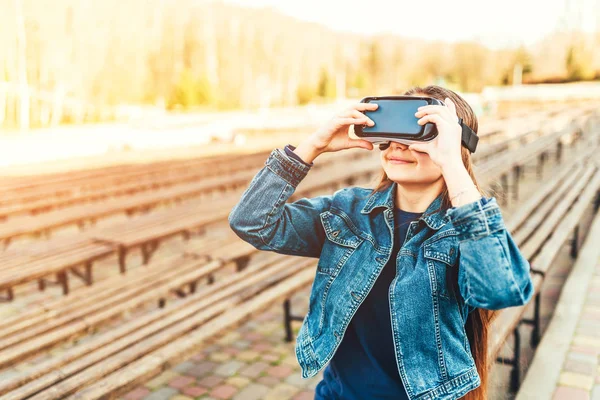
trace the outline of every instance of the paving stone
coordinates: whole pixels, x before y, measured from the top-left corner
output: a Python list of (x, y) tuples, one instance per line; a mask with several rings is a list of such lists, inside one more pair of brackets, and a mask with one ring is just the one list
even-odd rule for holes
[(236, 372), (247, 364), (238, 360), (233, 360), (225, 363), (216, 368), (214, 372), (217, 375), (228, 377), (238, 373)]
[(267, 369), (267, 373), (272, 376), (279, 378), (285, 378), (292, 374), (293, 373), (293, 369), (288, 365), (276, 365), (278, 366), (271, 367)]
[(293, 355), (289, 355), (283, 358), (281, 362), (283, 364), (288, 365), (295, 368), (300, 366), (299, 365), (298, 361), (296, 358), (295, 354)]
[(580, 388), (589, 391), (593, 384), (593, 377), (587, 376), (582, 374), (570, 372), (561, 372), (559, 379), (559, 385), (567, 386), (576, 388)]
[(230, 354), (233, 356), (235, 356), (241, 352), (242, 350), (238, 348), (231, 346), (223, 349), (223, 352), (229, 354)]
[(179, 374), (172, 370), (167, 370), (151, 380), (145, 383), (145, 386), (151, 389), (156, 389), (167, 384), (167, 382), (180, 375)]
[(306, 380), (310, 380), (306, 387), (310, 389), (315, 390), (316, 387), (323, 378), (322, 373), (321, 371), (320, 375), (315, 375), (317, 376), (308, 379)]
[(267, 376), (262, 376), (257, 379), (256, 382), (260, 383), (267, 386), (272, 387), (280, 383), (280, 379), (269, 375), (265, 375)]
[(228, 384), (235, 386), (239, 388), (242, 388), (248, 385), (251, 381), (249, 378), (237, 375), (228, 378), (224, 381)]
[(589, 391), (576, 388), (562, 386), (558, 386), (555, 391), (552, 400), (589, 400)]
[(216, 387), (210, 392), (210, 396), (214, 397), (218, 399), (228, 399), (232, 398), (234, 394), (238, 392), (238, 388), (234, 386), (230, 385), (221, 385)]
[(186, 375), (192, 376), (200, 378), (206, 375), (218, 367), (219, 364), (211, 361), (202, 361), (186, 372)]
[(259, 333), (255, 332), (248, 332), (243, 335), (243, 338), (248, 341), (255, 341), (263, 339), (263, 335)]
[(284, 383), (281, 383), (274, 387), (264, 398), (264, 400), (285, 400), (290, 399), (301, 390), (295, 386)]
[(283, 355), (295, 354), (295, 344), (293, 343), (288, 344), (290, 345), (282, 345), (280, 344), (274, 347), (272, 351), (275, 352), (279, 353)]
[(198, 385), (201, 386), (212, 388), (223, 382), (224, 378), (219, 376), (210, 375), (205, 377), (198, 381)]
[(243, 350), (249, 348), (251, 344), (251, 342), (246, 340), (239, 340), (234, 343), (231, 345)]
[(259, 400), (263, 398), (270, 389), (269, 387), (260, 384), (252, 383), (243, 389), (236, 394), (233, 398), (233, 400)]
[(584, 335), (590, 336), (596, 334), (598, 330), (598, 328), (594, 326), (581, 326), (576, 329), (575, 335)]
[(589, 347), (600, 348), (600, 338), (598, 338), (590, 336), (575, 336), (573, 340), (573, 345), (584, 346)]
[(198, 397), (208, 392), (208, 389), (204, 387), (200, 386), (189, 386), (182, 389), (181, 390), (182, 393), (193, 398)]
[(592, 392), (591, 396), (591, 400), (600, 400), (600, 384), (596, 384), (593, 389)]
[(304, 391), (300, 392), (293, 397), (292, 400), (314, 400), (314, 391)]
[(563, 370), (566, 371), (573, 372), (593, 377), (594, 373), (595, 373), (596, 365), (592, 363), (588, 362), (584, 362), (576, 360), (567, 360), (563, 366)]
[(191, 384), (197, 380), (193, 377), (189, 376), (178, 376), (174, 378), (169, 382), (169, 386), (178, 389), (191, 385)]
[(186, 361), (184, 362), (179, 364), (173, 368), (173, 370), (179, 373), (184, 374), (190, 369), (194, 367), (196, 365), (194, 362), (190, 361)]
[(145, 387), (138, 387), (126, 394), (123, 398), (126, 400), (140, 400), (147, 396), (147, 395), (151, 393), (150, 390)]
[(580, 320), (578, 327), (584, 327), (599, 328), (600, 330), (600, 321), (592, 321)]
[(239, 371), (239, 374), (245, 376), (252, 378), (255, 378), (259, 376), (261, 372), (262, 372), (267, 368), (270, 366), (268, 364), (261, 361), (250, 364)]
[(168, 387), (163, 387), (153, 392), (144, 398), (144, 400), (168, 400), (172, 397), (175, 396), (178, 392), (176, 389)]
[(281, 355), (275, 354), (265, 354), (261, 357), (263, 361), (268, 362), (272, 364), (274, 363), (278, 363), (281, 358)]
[(592, 355), (584, 353), (573, 352), (569, 352), (567, 355), (567, 359), (569, 360), (573, 360), (591, 363), (594, 364), (598, 361), (596, 357)]
[(294, 374), (289, 375), (285, 380), (286, 383), (302, 388), (306, 387), (308, 380), (302, 378), (301, 374), (297, 373), (292, 373)]
[(251, 349), (260, 353), (264, 352), (269, 351), (273, 348), (272, 344), (267, 342), (259, 342), (261, 343), (257, 343), (252, 346)]
[(238, 353), (235, 357), (236, 359), (249, 362), (254, 361), (260, 357), (260, 353), (256, 351), (252, 350), (246, 350)]
[(215, 344), (211, 344), (203, 348), (203, 352), (206, 354), (210, 354), (210, 353), (218, 351), (220, 348), (221, 347)]
[(191, 360), (196, 361), (201, 361), (206, 359), (206, 354), (202, 352), (195, 354), (191, 359)]
[(218, 352), (214, 352), (209, 354), (208, 358), (213, 361), (218, 362), (224, 362), (230, 360), (233, 356), (230, 354), (219, 351)]
[(241, 334), (239, 332), (233, 331), (228, 333), (217, 341), (217, 343), (223, 345), (227, 345), (233, 343), (241, 338)]
[(600, 349), (592, 347), (584, 346), (571, 346), (570, 351), (578, 352), (581, 353), (590, 354), (596, 356), (600, 353)]

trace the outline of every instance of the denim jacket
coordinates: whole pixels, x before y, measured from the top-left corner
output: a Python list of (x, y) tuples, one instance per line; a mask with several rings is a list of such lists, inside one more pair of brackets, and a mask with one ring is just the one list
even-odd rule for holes
[[(476, 308), (496, 309), (527, 304), (534, 292), (528, 262), (522, 255), (506, 228), (496, 199), (484, 197), (477, 201), (457, 207), (441, 209), (442, 199), (440, 194), (420, 218), (410, 224), (406, 238), (396, 258), (396, 275), (389, 288), (390, 314), (398, 371), (410, 400), (457, 399), (479, 386), (481, 382), (471, 352), (465, 326), (468, 314)], [(228, 216), (230, 227), (242, 239), (259, 249), (283, 254), (318, 258), (308, 308), (296, 340), (295, 350), (303, 379), (315, 376), (332, 358), (341, 341), (350, 321), (390, 257), (394, 241), (393, 234), (394, 201), (397, 183), (370, 196), (371, 189), (352, 187), (341, 189), (332, 194), (300, 199), (292, 203), (286, 203), (311, 167), (288, 156), (280, 149), (274, 149), (270, 154), (263, 167), (255, 176)], [(458, 294), (454, 295), (446, 281), (456, 269), (454, 277), (458, 282)]]

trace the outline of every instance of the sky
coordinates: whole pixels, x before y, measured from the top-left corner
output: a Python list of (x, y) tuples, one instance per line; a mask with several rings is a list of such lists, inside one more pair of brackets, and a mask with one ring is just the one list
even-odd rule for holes
[(366, 34), (379, 33), (392, 33), (401, 36), (453, 42), (463, 40), (477, 40), (492, 48), (526, 46), (534, 43), (555, 30), (578, 26), (587, 31), (595, 31), (600, 22), (600, 0), (431, 0), (427, 1), (421, 0), (406, 1), (402, 0), (277, 0), (225, 0), (223, 1), (249, 7), (272, 7), (285, 14), (304, 20), (320, 23), (336, 30), (348, 31)]

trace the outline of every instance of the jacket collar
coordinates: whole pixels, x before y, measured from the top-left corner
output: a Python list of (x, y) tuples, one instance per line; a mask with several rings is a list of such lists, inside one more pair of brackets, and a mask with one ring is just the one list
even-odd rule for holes
[[(393, 182), (388, 187), (380, 191), (375, 192), (368, 200), (360, 212), (363, 214), (368, 214), (379, 208), (384, 208), (393, 211), (394, 209), (394, 201), (396, 194), (397, 186), (397, 182)], [(437, 230), (441, 228), (448, 220), (446, 216), (446, 210), (440, 208), (443, 198), (443, 193), (441, 193), (427, 208), (423, 215), (418, 219), (423, 221), (432, 229)]]

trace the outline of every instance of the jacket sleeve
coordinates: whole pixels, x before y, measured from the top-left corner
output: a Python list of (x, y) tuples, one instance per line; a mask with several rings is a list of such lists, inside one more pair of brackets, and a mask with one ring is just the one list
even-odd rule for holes
[(321, 196), (310, 198), (302, 198), (292, 203), (286, 203), (298, 185), (307, 174), (312, 167), (289, 156), (282, 149), (275, 149), (270, 154), (263, 167), (254, 177), (236, 205), (232, 209), (228, 217), (230, 227), (241, 239), (251, 244), (257, 249), (271, 251), (282, 254), (319, 258), (325, 238), (325, 232), (320, 220), (320, 214), (329, 209), (333, 195)]
[(499, 207), (495, 198), (482, 197), (477, 201), (448, 209), (445, 213), (450, 219), (458, 233), (459, 249), (459, 262), (458, 283), (461, 294), (467, 306), (495, 310), (508, 307), (524, 305), (530, 300), (534, 292), (533, 282), (530, 275), (530, 264), (521, 253), (506, 227)]

